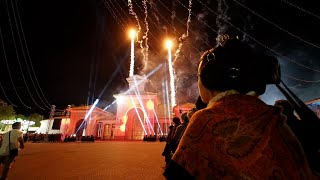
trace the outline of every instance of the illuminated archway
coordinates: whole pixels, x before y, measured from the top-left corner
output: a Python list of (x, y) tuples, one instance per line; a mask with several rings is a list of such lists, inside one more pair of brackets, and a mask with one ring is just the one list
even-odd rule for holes
[(142, 140), (144, 136), (144, 132), (145, 116), (143, 112), (140, 108), (135, 108), (131, 109), (126, 113), (127, 121), (125, 125), (125, 140)]
[(82, 137), (83, 132), (85, 127), (85, 123), (83, 123), (84, 119), (79, 119), (81, 120), (78, 120), (75, 126), (75, 132), (74, 132), (76, 135), (76, 137)]

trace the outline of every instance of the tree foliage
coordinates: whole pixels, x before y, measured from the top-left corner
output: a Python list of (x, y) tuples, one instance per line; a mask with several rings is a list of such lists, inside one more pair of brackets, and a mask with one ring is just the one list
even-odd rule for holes
[(28, 117), (29, 121), (34, 121), (35, 122), (34, 126), (36, 127), (40, 127), (41, 123), (39, 122), (45, 118), (41, 115), (36, 113), (34, 113), (32, 114)]
[(14, 119), (15, 117), (15, 112), (12, 105), (1, 105), (0, 108), (0, 120), (7, 120)]

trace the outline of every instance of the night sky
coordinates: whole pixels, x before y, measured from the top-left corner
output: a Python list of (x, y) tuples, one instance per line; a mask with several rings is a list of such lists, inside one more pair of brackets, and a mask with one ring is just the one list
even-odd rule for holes
[[(45, 1), (35, 0), (22, 1), (18, 0), (2, 0), (0, 4), (0, 25), (3, 44), (0, 49), (0, 79), (1, 85), (0, 98), (15, 106), (16, 112), (26, 114), (35, 112), (45, 115), (49, 113), (48, 104), (54, 104), (59, 109), (64, 109), (69, 104), (79, 105), (90, 104), (97, 98), (101, 99), (99, 107), (103, 108), (114, 100), (112, 95), (124, 91), (127, 87), (125, 79), (128, 75), (130, 60), (130, 41), (127, 32), (130, 27), (138, 27), (137, 19), (141, 28), (139, 40), (145, 35), (141, 46), (146, 47), (146, 40), (148, 45), (148, 53), (143, 53), (138, 42), (136, 42), (136, 60), (135, 73), (145, 75), (161, 63), (163, 68), (150, 77), (150, 81), (147, 85), (147, 91), (157, 92), (162, 95), (162, 84), (168, 76), (166, 59), (167, 55), (163, 45), (164, 37), (174, 38), (177, 50), (181, 41), (181, 50), (174, 62), (174, 67), (176, 76), (177, 98), (177, 103), (194, 102), (198, 95), (196, 83), (196, 69), (199, 58), (202, 52), (216, 45), (217, 34), (227, 33), (233, 36), (238, 36), (253, 45), (258, 50), (267, 54), (277, 56), (282, 67), (282, 79), (304, 102), (320, 97), (320, 50), (320, 40), (319, 36), (320, 24), (320, 9), (312, 2), (291, 0), (245, 1), (204, 1), (192, 0), (191, 18), (188, 22), (188, 0), (178, 1), (132, 1), (133, 12), (137, 14), (129, 13), (128, 1), (120, 0), (49, 0)], [(271, 85), (263, 98), (269, 103), (278, 98), (283, 98), (277, 90)], [(149, 55), (146, 61), (145, 54)], [(145, 22), (146, 13), (148, 17)]]

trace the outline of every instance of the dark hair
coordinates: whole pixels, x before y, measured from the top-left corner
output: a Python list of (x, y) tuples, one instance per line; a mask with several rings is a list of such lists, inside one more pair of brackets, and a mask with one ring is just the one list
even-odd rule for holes
[(250, 91), (254, 91), (260, 95), (264, 93), (267, 84), (279, 83), (280, 79), (280, 69), (276, 58), (255, 53), (250, 46), (237, 39), (227, 39), (224, 43), (213, 49), (207, 51), (201, 56), (199, 67), (201, 65), (199, 74), (202, 83), (207, 89), (211, 90), (215, 89), (216, 90), (224, 91), (233, 89), (238, 91), (241, 93), (246, 93)]
[(173, 120), (172, 121), (176, 124), (181, 124), (180, 119), (179, 117), (173, 117)]
[(20, 129), (21, 127), (21, 122), (16, 122), (12, 124), (12, 129)]
[(195, 104), (196, 105), (196, 109), (199, 110), (203, 109), (207, 107), (207, 104), (202, 101), (201, 96), (198, 96), (197, 100)]
[(189, 113), (186, 112), (182, 114), (181, 117), (181, 118), (184, 123), (188, 123), (189, 121), (189, 119), (187, 115)]

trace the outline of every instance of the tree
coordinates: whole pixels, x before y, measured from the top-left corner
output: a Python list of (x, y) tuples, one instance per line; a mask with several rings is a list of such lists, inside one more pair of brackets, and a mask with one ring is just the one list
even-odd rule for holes
[(12, 105), (1, 105), (0, 108), (0, 120), (11, 120), (15, 118), (15, 112)]
[(15, 119), (17, 120), (19, 118), (23, 120), (26, 120), (28, 118), (26, 116), (21, 114), (17, 114), (16, 116), (15, 114)]
[(40, 127), (41, 123), (39, 122), (45, 118), (41, 115), (36, 113), (34, 113), (30, 115), (28, 119), (30, 120), (28, 121), (33, 121), (36, 123), (32, 126), (39, 127)]

